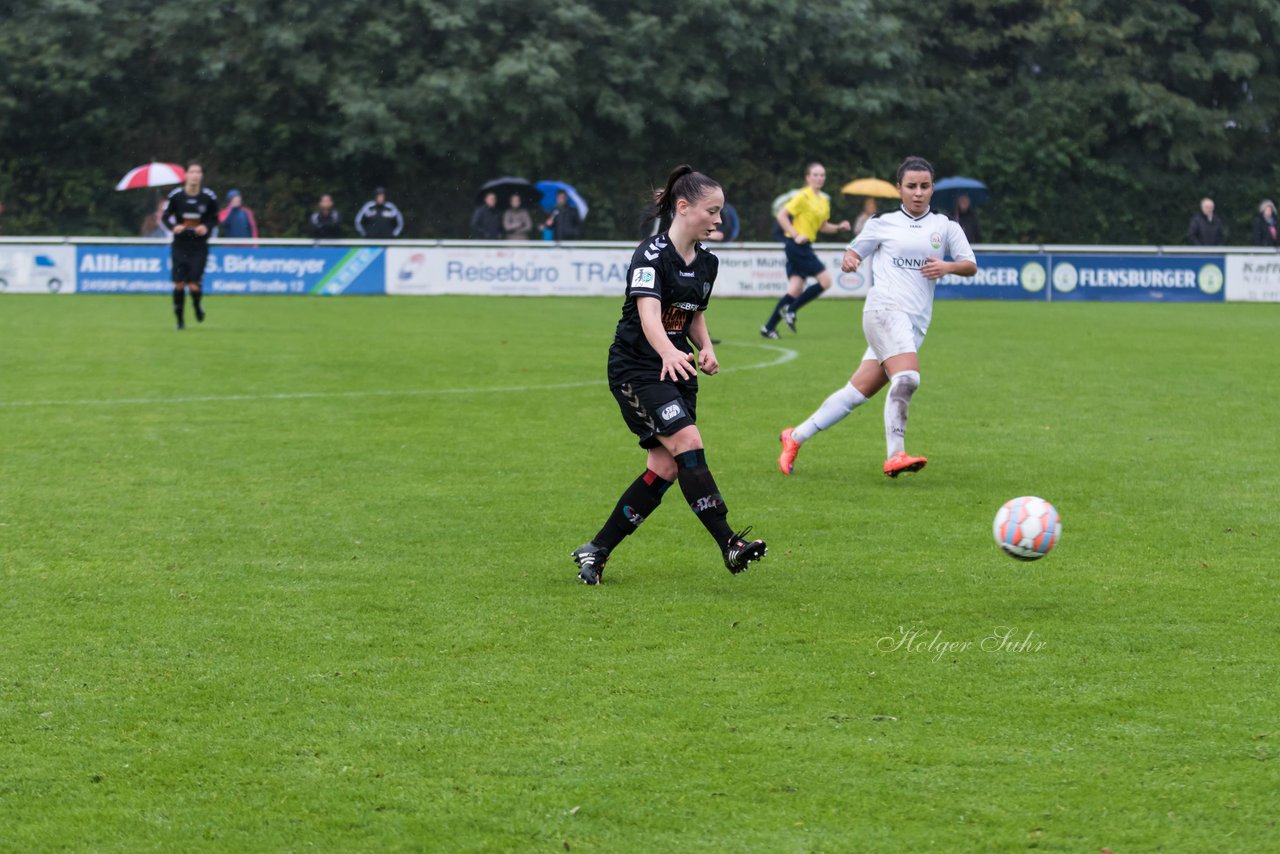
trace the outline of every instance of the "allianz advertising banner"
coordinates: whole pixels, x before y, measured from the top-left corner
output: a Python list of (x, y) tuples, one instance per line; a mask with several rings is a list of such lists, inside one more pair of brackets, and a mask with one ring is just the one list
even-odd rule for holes
[[(245, 247), (213, 245), (210, 251), (203, 282), (207, 294), (293, 294), (297, 295), (380, 294), (384, 292), (384, 247)], [(153, 245), (80, 245), (76, 251), (77, 290), (82, 293), (162, 293), (172, 290), (170, 243), (157, 243)]]
[(1224, 256), (1059, 255), (1054, 254), (1051, 267), (1052, 301), (1109, 301), (1224, 302)]

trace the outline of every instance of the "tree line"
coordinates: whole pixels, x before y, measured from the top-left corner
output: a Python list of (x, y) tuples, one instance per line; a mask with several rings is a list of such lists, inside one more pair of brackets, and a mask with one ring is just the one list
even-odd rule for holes
[(839, 199), (839, 183), (866, 175), (889, 179), (904, 154), (926, 155), (941, 172), (981, 178), (995, 197), (981, 212), (987, 242), (1178, 244), (1201, 196), (1214, 196), (1232, 242), (1243, 243), (1260, 199), (1280, 196), (1279, 4), (1271, 0), (940, 0), (737, 0), (728, 4), (609, 3), (580, 0), (385, 0), (193, 3), (176, 0), (0, 0), (0, 188), (4, 234), (132, 234), (154, 200), (143, 191), (115, 193), (113, 184), (128, 168), (150, 160), (200, 160), (214, 189), (241, 188), (267, 235), (304, 235), (306, 214), (321, 192), (332, 192), (347, 218), (382, 184), (407, 217), (404, 237), (464, 237), (479, 184), (502, 174), (569, 181), (591, 202), (586, 238), (635, 238), (644, 197), (678, 163), (687, 162), (719, 179), (742, 218), (742, 239), (768, 239), (771, 198), (799, 185), (806, 161), (825, 162), (837, 213), (856, 214), (854, 200)]

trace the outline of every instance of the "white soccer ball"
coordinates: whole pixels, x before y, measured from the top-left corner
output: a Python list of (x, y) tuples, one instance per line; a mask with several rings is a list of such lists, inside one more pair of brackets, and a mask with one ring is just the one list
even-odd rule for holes
[(1048, 501), (1034, 496), (1024, 496), (1009, 500), (998, 510), (993, 525), (993, 534), (996, 542), (1005, 553), (1016, 559), (1027, 561), (1036, 560), (1045, 556), (1055, 546), (1061, 535), (1061, 522), (1057, 511)]

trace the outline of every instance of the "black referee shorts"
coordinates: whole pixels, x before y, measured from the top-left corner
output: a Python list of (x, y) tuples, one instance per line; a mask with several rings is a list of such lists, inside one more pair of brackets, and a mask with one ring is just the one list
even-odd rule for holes
[(810, 243), (799, 244), (789, 238), (785, 243), (786, 273), (787, 277), (798, 276), (803, 278), (816, 277), (826, 269), (819, 259)]
[(192, 283), (201, 284), (208, 256), (208, 245), (205, 241), (183, 240), (176, 238), (173, 243), (171, 256), (172, 264), (172, 279), (174, 283)]
[(629, 380), (617, 383), (611, 382), (610, 388), (621, 409), (623, 418), (629, 429), (639, 437), (639, 445), (647, 450), (662, 446), (657, 436), (668, 436), (696, 423), (697, 383), (676, 383), (664, 381), (640, 382)]

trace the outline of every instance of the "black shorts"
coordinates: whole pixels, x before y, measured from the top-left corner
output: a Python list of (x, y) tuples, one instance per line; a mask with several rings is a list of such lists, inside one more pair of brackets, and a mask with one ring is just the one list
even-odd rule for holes
[(616, 384), (611, 381), (610, 388), (618, 403), (627, 427), (639, 437), (639, 445), (647, 450), (661, 447), (658, 435), (668, 436), (696, 423), (697, 384), (660, 381), (642, 382), (627, 380)]
[(789, 239), (785, 243), (786, 265), (786, 273), (787, 277), (798, 276), (804, 278), (815, 277), (822, 273), (825, 269), (810, 243), (799, 244)]
[(175, 284), (180, 283), (201, 283), (208, 256), (208, 244), (203, 241), (175, 239), (172, 245), (172, 280)]

